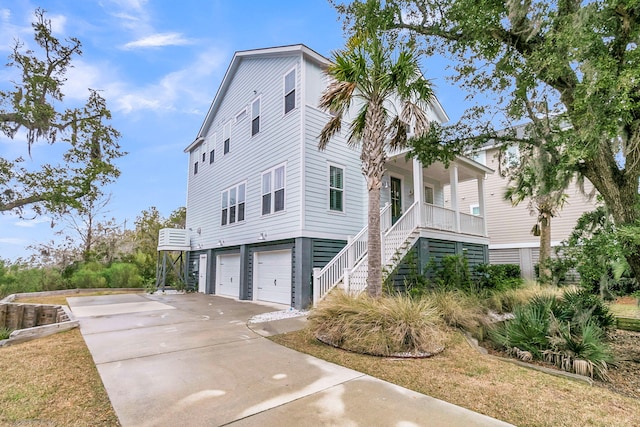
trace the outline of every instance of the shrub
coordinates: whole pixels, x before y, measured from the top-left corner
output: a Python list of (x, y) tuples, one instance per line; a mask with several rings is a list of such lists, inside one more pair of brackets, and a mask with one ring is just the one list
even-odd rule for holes
[(8, 339), (13, 331), (10, 329), (4, 326), (0, 327), (0, 340), (3, 340)]
[(314, 334), (323, 341), (344, 349), (361, 353), (385, 356), (400, 354), (421, 355), (430, 355), (442, 351), (444, 347), (444, 335), (440, 327), (441, 317), (435, 305), (428, 298), (414, 298), (404, 295), (387, 296), (376, 299), (364, 294), (354, 297), (342, 292), (334, 292), (309, 315), (309, 325)]
[(487, 300), (487, 307), (500, 313), (513, 312), (516, 307), (526, 305), (534, 298), (538, 296), (553, 295), (559, 295), (560, 291), (556, 288), (547, 287), (543, 287), (533, 281), (519, 288), (496, 291), (492, 292), (491, 296)]
[(514, 311), (515, 318), (502, 324), (488, 333), (493, 341), (510, 350), (515, 348), (528, 352), (535, 358), (542, 358), (543, 351), (549, 348), (549, 342), (547, 336), (550, 322), (549, 311), (545, 304), (534, 303), (521, 307), (517, 307)]
[(562, 369), (584, 375), (595, 376), (603, 379), (607, 379), (607, 364), (612, 362), (612, 354), (605, 340), (605, 335), (598, 323), (608, 324), (608, 316), (596, 307), (598, 303), (589, 296), (584, 294), (582, 290), (568, 289), (560, 297), (549, 294), (541, 294), (533, 297), (528, 304), (514, 310), (515, 318), (503, 324), (489, 333), (492, 340), (506, 348), (509, 353), (526, 360), (533, 358), (546, 360)]
[(475, 267), (476, 274), (479, 278), (479, 286), (484, 289), (503, 291), (509, 289), (514, 289), (520, 287), (524, 282), (521, 276), (520, 266), (516, 264), (481, 264)]
[(602, 329), (593, 322), (589, 321), (574, 326), (569, 322), (562, 322), (554, 318), (551, 325), (549, 340), (552, 347), (544, 352), (544, 359), (564, 370), (577, 373), (583, 375), (607, 380), (608, 364), (613, 362), (613, 356), (611, 350), (605, 341), (605, 335)]
[(560, 321), (566, 322), (570, 322), (575, 325), (585, 323), (589, 320), (593, 322), (599, 327), (606, 330), (614, 326), (616, 323), (615, 317), (610, 311), (608, 307), (600, 297), (591, 293), (586, 289), (579, 289), (567, 289), (561, 297), (562, 303), (557, 305), (554, 314)]
[(435, 282), (440, 289), (449, 290), (457, 289), (460, 290), (468, 291), (472, 289), (472, 282), (467, 259), (461, 255), (447, 255), (443, 257), (440, 268), (436, 272)]
[(114, 263), (109, 268), (104, 271), (104, 275), (107, 281), (107, 286), (114, 288), (127, 288), (142, 287), (143, 283), (142, 277), (138, 274), (138, 270), (135, 265), (126, 263)]
[(101, 288), (106, 287), (107, 283), (106, 278), (102, 274), (102, 272), (90, 270), (91, 269), (80, 269), (74, 273), (70, 280), (72, 287), (77, 288)]

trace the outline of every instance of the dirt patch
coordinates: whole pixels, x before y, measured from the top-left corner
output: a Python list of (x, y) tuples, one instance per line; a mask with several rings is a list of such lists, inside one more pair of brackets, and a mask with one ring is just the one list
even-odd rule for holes
[(640, 332), (617, 330), (610, 335), (612, 339), (611, 344), (617, 361), (616, 365), (610, 369), (609, 374), (611, 381), (606, 383), (599, 381), (595, 383), (598, 387), (603, 387), (626, 396), (640, 399)]

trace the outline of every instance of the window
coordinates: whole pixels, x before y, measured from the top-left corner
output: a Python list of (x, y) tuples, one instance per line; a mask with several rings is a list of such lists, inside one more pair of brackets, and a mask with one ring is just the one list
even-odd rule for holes
[(479, 205), (475, 204), (476, 205), (470, 205), (470, 213), (475, 216), (479, 216), (480, 214), (480, 210)]
[(204, 163), (206, 159), (206, 151), (203, 150), (202, 157), (202, 162)]
[(329, 209), (332, 211), (336, 211), (343, 212), (344, 210), (343, 202), (344, 190), (344, 169), (336, 166), (330, 165), (329, 170)]
[(223, 191), (221, 197), (221, 226), (238, 222), (244, 221), (245, 213), (245, 184), (243, 183)]
[(209, 154), (209, 162), (210, 164), (214, 163), (215, 159), (215, 150), (211, 150)]
[(434, 191), (433, 187), (427, 186), (425, 186), (424, 191), (424, 199), (425, 203), (430, 204), (434, 204)]
[(295, 83), (296, 77), (295, 68), (285, 75), (284, 82), (284, 100), (285, 106), (284, 113), (286, 114), (295, 108)]
[(285, 166), (281, 165), (263, 173), (262, 178), (262, 215), (266, 215), (284, 210), (285, 202)]
[(193, 171), (194, 175), (198, 173), (198, 163), (197, 160), (194, 164), (194, 169)]
[(260, 132), (260, 98), (253, 101), (251, 109), (251, 135), (254, 136)]
[(225, 155), (229, 153), (230, 149), (230, 142), (231, 124), (231, 120), (224, 125), (223, 132), (223, 155)]
[(475, 153), (474, 153), (472, 157), (473, 160), (483, 165), (486, 165), (486, 151), (480, 151)]
[(514, 167), (519, 165), (520, 161), (519, 147), (516, 145), (510, 145), (506, 150), (504, 156), (505, 164), (509, 167)]
[(235, 119), (236, 123), (237, 123), (244, 119), (247, 115), (247, 113), (246, 108), (242, 110), (237, 114)]

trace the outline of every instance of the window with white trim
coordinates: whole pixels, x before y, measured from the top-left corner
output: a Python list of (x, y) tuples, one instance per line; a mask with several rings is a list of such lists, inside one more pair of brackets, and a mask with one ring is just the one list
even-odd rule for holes
[(331, 211), (344, 212), (344, 168), (332, 165), (329, 165), (329, 208)]
[(470, 214), (475, 216), (479, 216), (480, 214), (480, 208), (478, 204), (473, 204), (469, 206), (470, 210)]
[(281, 165), (264, 172), (262, 175), (262, 215), (266, 215), (284, 210), (285, 202), (285, 165)]
[(209, 142), (209, 146), (212, 148), (209, 153), (209, 164), (210, 164), (214, 163), (215, 159), (215, 149), (217, 141), (217, 135), (215, 132), (210, 138)]
[(424, 202), (428, 204), (434, 204), (434, 188), (430, 186), (425, 186), (424, 189)]
[(242, 183), (224, 190), (221, 195), (221, 225), (224, 226), (226, 225), (244, 221), (245, 217), (245, 194), (246, 184)]
[(486, 166), (486, 152), (484, 149), (483, 151), (479, 151), (473, 154), (473, 155), (471, 158), (475, 161), (481, 164)]
[(193, 151), (193, 157), (194, 161), (193, 168), (193, 173), (194, 175), (198, 173), (198, 166), (199, 166), (198, 162), (200, 154), (200, 146)]
[(229, 121), (224, 125), (223, 132), (223, 155), (225, 155), (229, 153), (230, 149), (230, 143), (231, 125), (231, 121)]
[(284, 113), (286, 114), (295, 108), (296, 104), (295, 93), (295, 88), (296, 72), (295, 68), (287, 73), (284, 78)]
[(261, 111), (260, 98), (256, 98), (252, 103), (251, 108), (251, 135), (254, 136), (260, 132), (260, 117)]

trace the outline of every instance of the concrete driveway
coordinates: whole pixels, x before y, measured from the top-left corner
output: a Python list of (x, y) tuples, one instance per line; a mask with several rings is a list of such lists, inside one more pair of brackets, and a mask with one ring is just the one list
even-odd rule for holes
[(304, 321), (300, 318), (255, 325), (251, 331), (246, 323), (253, 315), (282, 309), (210, 295), (196, 294), (149, 295), (129, 294), (67, 298), (73, 313), (79, 319), (81, 330), (121, 424), (128, 426), (388, 426), (504, 426), (508, 424), (289, 349), (276, 344), (262, 336), (301, 328)]

